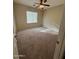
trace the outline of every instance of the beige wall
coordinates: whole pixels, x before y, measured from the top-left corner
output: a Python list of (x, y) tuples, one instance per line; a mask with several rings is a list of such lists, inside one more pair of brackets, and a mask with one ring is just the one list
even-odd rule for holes
[(48, 9), (44, 12), (44, 15), (43, 20), (44, 20), (43, 24), (44, 26), (50, 28), (54, 28), (57, 32), (59, 29), (61, 20), (62, 20), (64, 8), (64, 5), (60, 5), (60, 6), (53, 7)]
[[(16, 24), (16, 31), (24, 30), (25, 29), (29, 28), (42, 26), (43, 22), (42, 24), (43, 21), (42, 18), (42, 11), (40, 11), (31, 7), (19, 4), (14, 3), (14, 4), (13, 8), (14, 6), (13, 10), (14, 8), (14, 13)], [(38, 12), (38, 23), (28, 24), (27, 25), (26, 19), (27, 21), (26, 15), (26, 11), (31, 11)]]

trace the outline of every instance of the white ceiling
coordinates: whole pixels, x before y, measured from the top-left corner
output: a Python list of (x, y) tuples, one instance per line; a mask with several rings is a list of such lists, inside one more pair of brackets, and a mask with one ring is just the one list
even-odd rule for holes
[[(33, 5), (34, 5), (36, 1), (38, 4), (40, 0), (13, 0), (14, 2), (25, 5), (29, 6), (34, 7)], [(64, 0), (48, 0), (47, 3), (47, 4), (51, 4), (50, 5), (49, 9), (51, 7), (57, 6), (63, 4), (64, 4)], [(44, 7), (47, 9), (48, 7)]]

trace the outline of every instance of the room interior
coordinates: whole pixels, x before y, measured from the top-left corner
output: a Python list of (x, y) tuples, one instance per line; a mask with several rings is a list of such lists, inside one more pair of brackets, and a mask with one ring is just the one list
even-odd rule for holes
[[(61, 26), (61, 24), (64, 20), (64, 10), (65, 6), (64, 4), (64, 0), (13, 0), (13, 20), (14, 24), (13, 29), (14, 40), (13, 38), (14, 43), (12, 44), (14, 44), (13, 48), (14, 52), (13, 51), (14, 55), (14, 59), (57, 59), (57, 56), (56, 58), (55, 54), (58, 55), (58, 52), (57, 52), (59, 48), (56, 47), (57, 46), (56, 43), (60, 45), (57, 47), (60, 47), (61, 44), (59, 42), (61, 41), (62, 44), (64, 37), (64, 22)], [(62, 26), (63, 28), (62, 30), (61, 28)], [(62, 49), (63, 51), (65, 50), (63, 49)], [(63, 53), (62, 51), (61, 55)], [(64, 47), (63, 44), (62, 46)], [(61, 29), (61, 31), (59, 30)], [(62, 59), (64, 59), (63, 57)]]

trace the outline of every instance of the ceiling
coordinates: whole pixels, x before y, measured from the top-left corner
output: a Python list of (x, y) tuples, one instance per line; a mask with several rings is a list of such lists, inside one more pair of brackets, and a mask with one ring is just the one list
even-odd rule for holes
[[(33, 4), (34, 6), (35, 2), (38, 2), (38, 4), (40, 0), (12, 0), (16, 3), (17, 3), (25, 5), (32, 7), (34, 7)], [(63, 4), (64, 4), (64, 0), (48, 0), (47, 3), (48, 4), (50, 4), (50, 7), (45, 7), (45, 9), (56, 6)]]

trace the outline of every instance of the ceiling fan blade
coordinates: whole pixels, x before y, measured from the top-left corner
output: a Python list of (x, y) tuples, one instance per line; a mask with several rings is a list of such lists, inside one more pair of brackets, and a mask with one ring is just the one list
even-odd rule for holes
[(37, 6), (41, 4), (36, 2), (35, 3), (33, 6)]
[(42, 4), (42, 1), (44, 0), (40, 0), (40, 4)]
[(34, 7), (37, 8), (40, 6), (38, 5), (36, 6)]
[(48, 2), (46, 1), (48, 0), (44, 0), (44, 3)]
[(49, 6), (51, 5), (45, 4), (41, 4), (45, 6)]

